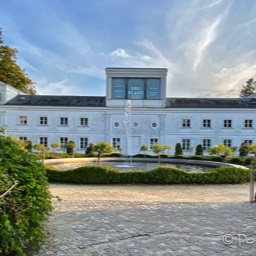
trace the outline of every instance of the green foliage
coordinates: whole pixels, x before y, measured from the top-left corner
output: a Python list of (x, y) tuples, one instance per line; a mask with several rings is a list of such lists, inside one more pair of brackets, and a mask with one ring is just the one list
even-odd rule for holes
[(93, 156), (93, 146), (94, 146), (91, 142), (88, 147), (86, 149), (85, 154), (88, 156)]
[(144, 145), (143, 144), (140, 148), (140, 151), (143, 152), (143, 153), (144, 158), (147, 150), (148, 150), (148, 146)]
[(44, 223), (52, 209), (51, 202), (51, 196), (48, 190), (48, 184), (45, 171), (43, 166), (37, 159), (34, 154), (30, 153), (18, 142), (9, 137), (0, 136), (0, 255), (26, 255), (27, 250), (36, 249), (45, 238)]
[(182, 155), (183, 155), (183, 151), (180, 143), (177, 143), (175, 147), (175, 156)]
[(167, 145), (162, 145), (157, 143), (152, 146), (152, 150), (158, 157), (158, 162), (160, 165), (160, 157), (161, 157), (160, 153), (164, 153), (166, 150), (170, 150), (171, 148), (171, 147)]
[(133, 184), (131, 183), (140, 184), (224, 184), (243, 183), (249, 181), (249, 170), (227, 166), (216, 168), (209, 172), (204, 172), (190, 173), (177, 168), (168, 167), (164, 166), (160, 166), (156, 169), (149, 171), (134, 171), (124, 172), (104, 166), (86, 166), (76, 169), (67, 171), (51, 170), (47, 170), (49, 180), (55, 182), (81, 183), (86, 184), (114, 184), (118, 183), (123, 184)]
[(223, 144), (219, 144), (214, 146), (209, 149), (209, 154), (212, 155), (218, 155), (222, 157), (225, 162), (226, 158), (231, 156), (235, 154), (234, 153), (235, 148), (231, 148), (226, 146)]
[(114, 150), (114, 148), (109, 144), (105, 142), (99, 142), (93, 146), (93, 152), (96, 152), (97, 154), (98, 160), (98, 164), (99, 166), (100, 158), (103, 154), (109, 154), (113, 152)]
[(251, 77), (248, 81), (247, 80), (245, 85), (242, 85), (242, 88), (240, 92), (240, 97), (242, 98), (247, 97), (255, 93), (256, 91), (256, 81), (252, 78)]
[(13, 49), (8, 46), (4, 45), (1, 27), (0, 29), (0, 81), (5, 83), (23, 92), (30, 94), (35, 94), (36, 92), (33, 86), (33, 83), (31, 79), (29, 79), (22, 69), (18, 66), (16, 62), (16, 58), (17, 50)]
[(199, 156), (203, 155), (203, 146), (200, 144), (199, 143), (196, 147), (196, 151), (195, 154)]
[(67, 153), (74, 156), (74, 150), (76, 146), (75, 142), (71, 140), (69, 141), (68, 142), (66, 146), (67, 152)]
[(49, 149), (43, 145), (41, 144), (36, 144), (32, 147), (36, 150), (39, 151), (39, 156), (41, 160), (42, 158), (43, 163), (49, 151)]
[(246, 143), (242, 143), (239, 148), (239, 155), (242, 156), (247, 156), (250, 151), (249, 145)]

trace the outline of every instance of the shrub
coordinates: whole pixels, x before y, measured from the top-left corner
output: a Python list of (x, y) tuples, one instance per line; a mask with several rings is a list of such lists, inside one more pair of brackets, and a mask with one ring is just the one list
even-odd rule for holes
[(88, 184), (116, 184), (114, 183), (129, 184), (133, 183), (136, 184), (216, 184), (243, 183), (249, 181), (249, 170), (236, 168), (231, 166), (224, 166), (216, 168), (209, 172), (203, 172), (191, 173), (177, 168), (162, 166), (150, 171), (132, 171), (124, 172), (104, 166), (85, 166), (69, 171), (47, 170), (49, 179), (50, 181), (59, 182), (81, 183)]
[(37, 159), (35, 155), (26, 151), (22, 145), (18, 142), (9, 137), (0, 136), (0, 222), (0, 255), (27, 255), (27, 250), (37, 249), (45, 238), (44, 227), (44, 223), (47, 219), (49, 214), (52, 209), (51, 204), (51, 196), (48, 190), (48, 184), (43, 166)]
[(175, 156), (179, 155), (183, 155), (183, 151), (180, 143), (177, 143), (175, 147)]
[(194, 154), (199, 155), (203, 155), (203, 146), (200, 144), (199, 143), (196, 147), (196, 153)]

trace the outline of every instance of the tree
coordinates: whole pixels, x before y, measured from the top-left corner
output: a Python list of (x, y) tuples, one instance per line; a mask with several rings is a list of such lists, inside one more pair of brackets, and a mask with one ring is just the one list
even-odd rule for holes
[(183, 155), (183, 151), (180, 143), (177, 143), (175, 147), (175, 156), (179, 155)]
[(100, 161), (100, 157), (104, 154), (108, 153), (109, 154), (113, 152), (114, 150), (114, 148), (109, 144), (105, 142), (98, 142), (97, 144), (93, 145), (93, 152), (96, 152), (97, 154), (98, 159), (97, 163), (99, 166)]
[(37, 247), (45, 236), (44, 224), (48, 217), (52, 209), (51, 204), (51, 196), (48, 190), (48, 184), (45, 171), (43, 166), (33, 154), (27, 151), (21, 143), (13, 138), (0, 135), (0, 157), (1, 161), (0, 170), (0, 255), (28, 255), (26, 250)]
[(140, 151), (143, 152), (145, 158), (146, 151), (148, 150), (148, 146), (144, 145), (143, 144), (140, 148)]
[(163, 145), (156, 143), (152, 146), (152, 150), (158, 157), (158, 164), (160, 164), (160, 153), (164, 153), (166, 149), (167, 150), (170, 150), (171, 148), (171, 147), (167, 145)]
[(240, 92), (240, 98), (248, 97), (249, 96), (255, 93), (256, 93), (256, 81), (252, 78), (250, 78), (246, 83), (245, 85), (242, 85), (242, 88)]
[(249, 152), (255, 155), (253, 156), (256, 156), (256, 144), (251, 144), (253, 145), (249, 145)]
[(228, 147), (223, 144), (219, 144), (214, 146), (210, 148), (209, 149), (209, 154), (212, 155), (218, 155), (222, 157), (225, 163), (226, 158), (230, 156), (234, 155), (234, 150), (235, 152), (236, 148), (232, 148)]
[(200, 144), (199, 143), (196, 147), (196, 151), (195, 154), (198, 155), (203, 155), (203, 146)]
[(4, 43), (2, 35), (2, 30), (0, 27), (0, 81), (5, 83), (25, 93), (30, 94), (37, 94), (33, 85), (33, 81), (25, 74), (25, 71), (20, 68), (16, 62), (16, 56), (18, 51), (15, 49), (13, 49), (6, 45), (4, 45)]
[(54, 150), (56, 154), (57, 150), (58, 149), (61, 147), (60, 143), (56, 142), (54, 143), (52, 143), (51, 146)]
[(74, 150), (76, 146), (75, 142), (71, 140), (67, 143), (66, 147), (67, 149), (67, 153), (73, 156), (74, 156)]
[(35, 144), (33, 147), (34, 149), (39, 151), (40, 152), (40, 156), (42, 160), (43, 164), (47, 153), (49, 150), (47, 147), (41, 144)]

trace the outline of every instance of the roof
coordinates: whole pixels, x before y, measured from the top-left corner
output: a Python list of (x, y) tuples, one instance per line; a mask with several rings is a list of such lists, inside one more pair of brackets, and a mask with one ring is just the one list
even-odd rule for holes
[(91, 96), (69, 96), (37, 95), (17, 95), (17, 96), (5, 103), (7, 104), (4, 105), (10, 105), (31, 106), (59, 106), (80, 107), (104, 107), (106, 106), (105, 101), (105, 97)]
[[(18, 95), (4, 104), (6, 105), (31, 106), (56, 106), (79, 107), (106, 107), (106, 97), (96, 96), (71, 96), (37, 95)], [(256, 98), (166, 98), (166, 108), (256, 108)]]
[(166, 101), (166, 107), (169, 108), (256, 108), (256, 99), (254, 98), (167, 98)]

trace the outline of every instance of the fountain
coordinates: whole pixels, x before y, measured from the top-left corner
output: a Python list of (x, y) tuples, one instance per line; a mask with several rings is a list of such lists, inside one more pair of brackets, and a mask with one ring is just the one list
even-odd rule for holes
[(129, 157), (129, 165), (125, 164), (117, 166), (115, 167), (120, 168), (129, 168), (133, 167), (132, 164), (132, 156), (131, 147), (130, 143), (131, 143), (130, 139), (131, 135), (131, 100), (127, 100), (125, 108), (125, 118), (124, 123), (126, 131), (126, 141), (127, 149), (126, 147), (127, 153), (127, 154)]

